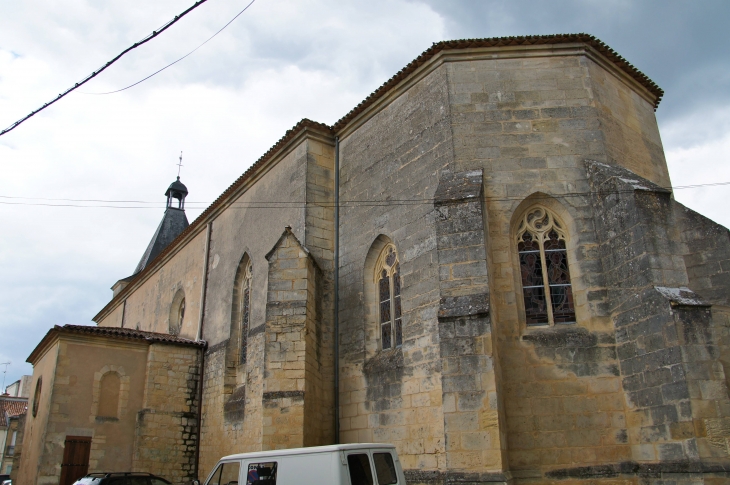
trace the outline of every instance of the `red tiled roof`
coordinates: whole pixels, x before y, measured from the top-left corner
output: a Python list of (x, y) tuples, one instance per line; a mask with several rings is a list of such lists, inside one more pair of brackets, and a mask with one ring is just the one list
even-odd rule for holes
[(203, 348), (208, 344), (204, 341), (196, 341), (162, 333), (150, 332), (126, 328), (114, 327), (71, 325), (59, 326), (57, 325), (50, 329), (41, 341), (32, 352), (26, 361), (32, 362), (33, 357), (43, 348), (45, 343), (56, 334), (69, 334), (92, 335), (111, 338), (130, 340), (138, 340), (150, 342), (190, 346), (194, 346)]
[(55, 331), (63, 333), (88, 334), (127, 339), (136, 339), (154, 342), (169, 343), (202, 347), (207, 344), (203, 341), (196, 341), (168, 334), (150, 332), (127, 328), (113, 327), (81, 326), (83, 325), (66, 325), (62, 326), (55, 326), (49, 333)]
[(282, 148), (298, 135), (303, 130), (307, 129), (323, 132), (333, 136), (357, 116), (422, 65), (441, 51), (486, 47), (543, 45), (573, 43), (584, 43), (592, 47), (656, 96), (655, 109), (663, 96), (663, 91), (650, 79), (604, 43), (592, 35), (581, 33), (577, 34), (563, 34), (454, 40), (435, 43), (383, 84), (332, 126), (306, 119), (302, 119), (235, 181), (144, 269), (139, 273), (127, 279), (131, 282), (111, 300), (92, 320), (96, 321), (106, 310), (113, 308), (132, 292), (133, 282), (153, 271), (155, 261), (159, 260), (172, 251), (180, 241), (199, 230), (205, 220), (223, 201), (237, 190)]
[(4, 427), (8, 426), (8, 418), (19, 416), (27, 412), (28, 398), (6, 397), (0, 396), (0, 427)]

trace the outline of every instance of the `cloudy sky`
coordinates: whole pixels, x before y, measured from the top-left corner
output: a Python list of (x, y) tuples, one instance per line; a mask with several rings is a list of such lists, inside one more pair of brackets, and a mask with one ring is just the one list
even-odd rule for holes
[[(661, 86), (666, 93), (657, 113), (674, 186), (730, 181), (730, 58), (725, 33), (730, 10), (727, 0), (448, 0), (366, 0), (258, 0), (223, 32), (186, 59), (141, 84), (117, 94), (99, 95), (132, 84), (194, 49), (243, 9), (251, 0), (209, 0), (162, 35), (129, 54), (89, 84), (0, 138), (0, 361), (9, 363), (6, 385), (33, 371), (24, 360), (53, 324), (87, 324), (111, 297), (110, 285), (133, 271), (162, 215), (165, 189), (177, 175), (176, 159), (183, 150), (182, 179), (190, 190), (187, 215), (191, 220), (302, 117), (333, 123), (435, 41), (463, 38), (586, 32), (599, 37)], [(0, 128), (6, 127), (78, 81), (191, 5), (194, 0), (63, 0), (0, 0)], [(729, 227), (730, 213), (725, 208), (730, 192), (728, 185), (675, 191), (676, 199)]]

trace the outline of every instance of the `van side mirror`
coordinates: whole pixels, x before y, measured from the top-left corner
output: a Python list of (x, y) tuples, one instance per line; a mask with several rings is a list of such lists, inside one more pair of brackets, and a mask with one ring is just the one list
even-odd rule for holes
[(193, 481), (189, 484), (192, 485), (200, 485), (200, 481), (196, 479), (195, 480), (191, 480)]

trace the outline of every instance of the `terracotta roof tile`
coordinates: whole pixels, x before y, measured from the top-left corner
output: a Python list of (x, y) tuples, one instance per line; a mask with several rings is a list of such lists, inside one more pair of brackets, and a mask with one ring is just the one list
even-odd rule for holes
[(205, 341), (196, 341), (162, 333), (150, 332), (126, 328), (98, 326), (70, 325), (59, 326), (57, 325), (50, 329), (41, 341), (31, 353), (27, 360), (28, 362), (33, 363), (33, 359), (44, 346), (44, 344), (56, 334), (69, 334), (92, 335), (117, 339), (136, 340), (159, 343), (164, 343), (178, 345), (193, 346), (204, 348), (208, 345)]
[(81, 325), (66, 325), (62, 326), (54, 326), (49, 333), (56, 331), (60, 333), (97, 335), (116, 338), (126, 339), (147, 340), (145, 341), (187, 345), (205, 347), (206, 343), (202, 341), (197, 342), (193, 340), (162, 333), (150, 332), (127, 328), (113, 327), (83, 326)]
[(0, 427), (4, 427), (8, 426), (8, 418), (19, 416), (27, 412), (28, 402), (27, 398), (8, 397), (0, 396)]

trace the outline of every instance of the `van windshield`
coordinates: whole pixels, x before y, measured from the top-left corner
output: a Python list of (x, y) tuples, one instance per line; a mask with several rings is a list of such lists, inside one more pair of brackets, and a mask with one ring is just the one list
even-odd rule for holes
[(207, 485), (238, 485), (240, 467), (240, 463), (236, 462), (226, 462), (220, 464), (206, 484)]

